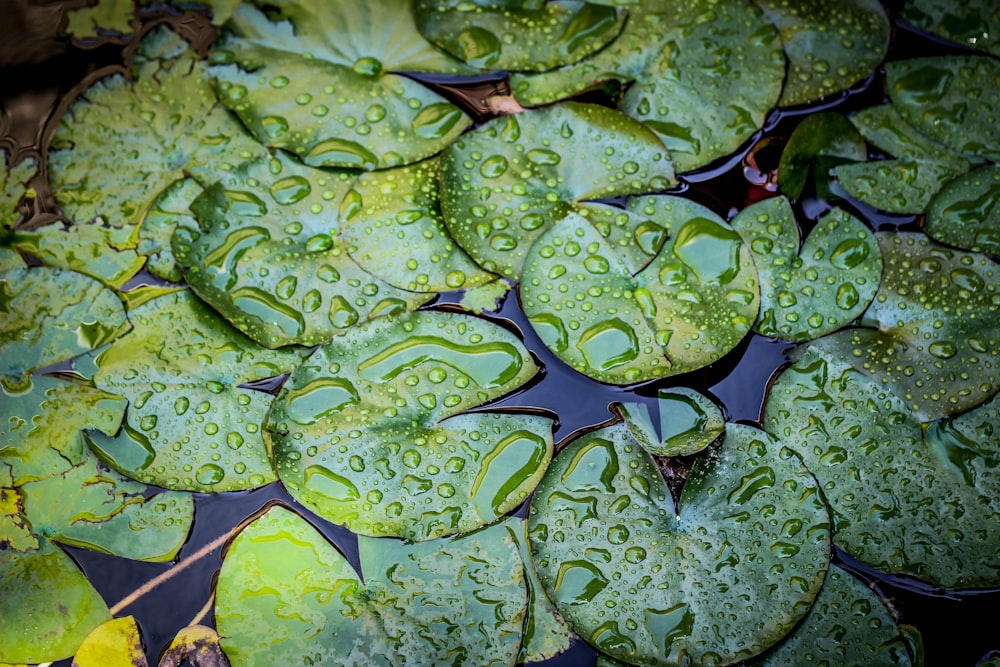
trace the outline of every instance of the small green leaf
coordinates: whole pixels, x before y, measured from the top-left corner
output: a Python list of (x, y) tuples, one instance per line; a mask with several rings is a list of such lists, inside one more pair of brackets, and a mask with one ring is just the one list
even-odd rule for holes
[(138, 625), (133, 616), (111, 619), (94, 629), (86, 638), (74, 656), (72, 667), (149, 667), (144, 653)]
[(930, 203), (925, 220), (925, 230), (928, 235), (943, 243), (976, 252), (986, 252), (1000, 256), (1000, 166), (990, 165), (972, 171), (959, 177), (943, 187)]
[(778, 181), (781, 192), (793, 200), (798, 200), (811, 177), (820, 183), (828, 176), (828, 169), (845, 162), (864, 162), (867, 157), (865, 141), (853, 124), (840, 114), (829, 112), (821, 112), (806, 117), (792, 133), (781, 156), (778, 171)]
[(700, 393), (684, 387), (667, 388), (658, 391), (658, 404), (660, 415), (660, 446), (653, 449), (646, 448), (649, 453), (664, 456), (674, 456), (691, 455), (703, 450), (717, 440), (725, 431), (725, 420), (721, 409), (707, 397)]
[(970, 0), (960, 3), (955, 3), (950, 0), (910, 0), (903, 7), (901, 16), (921, 30), (932, 33), (961, 44), (1000, 56), (1000, 7), (991, 0)]

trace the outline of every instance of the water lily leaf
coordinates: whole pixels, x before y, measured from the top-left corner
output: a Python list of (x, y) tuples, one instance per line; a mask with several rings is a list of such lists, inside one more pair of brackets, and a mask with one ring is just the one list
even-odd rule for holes
[(540, 579), (556, 607), (585, 640), (612, 657), (637, 665), (703, 664), (710, 660), (724, 665), (754, 656), (778, 641), (804, 616), (822, 584), (829, 557), (828, 515), (815, 481), (794, 457), (782, 454), (783, 443), (749, 426), (728, 425), (722, 445), (710, 455), (698, 458), (683, 489), (678, 509), (653, 460), (643, 451), (622, 422), (578, 437), (556, 456), (533, 498), (528, 521), (531, 549)]
[(420, 35), (411, 12), (394, 0), (354, 0), (340, 3), (334, 13), (324, 0), (274, 0), (267, 3), (268, 14), (244, 2), (229, 21), (212, 54), (212, 70), (222, 101), (239, 116), (258, 140), (271, 147), (290, 150), (311, 166), (373, 169), (404, 165), (436, 154), (470, 124), (470, 119), (457, 107), (398, 71), (454, 73), (469, 72), (469, 68), (435, 48)]
[(1000, 166), (990, 165), (972, 171), (959, 177), (943, 187), (930, 203), (925, 220), (925, 231), (931, 237), (944, 243), (975, 252), (987, 252), (1000, 256)]
[(421, 540), (468, 531), (496, 520), (522, 503), (540, 479), (552, 453), (552, 419), (534, 414), (466, 412), (520, 387), (538, 371), (527, 350), (513, 334), (481, 319), (457, 313), (427, 311), (376, 320), (343, 333), (316, 350), (287, 380), (265, 424), (277, 471), (292, 495), (325, 518), (361, 534)]
[(742, 211), (732, 220), (732, 225), (751, 249), (759, 273), (761, 285), (761, 306), (754, 330), (763, 335), (797, 341), (810, 340), (842, 328), (862, 314), (874, 298), (882, 272), (882, 256), (875, 236), (865, 224), (850, 214), (836, 208), (824, 214), (801, 246), (800, 231), (792, 208), (786, 197), (775, 197), (753, 204)]
[(172, 282), (181, 282), (184, 276), (173, 255), (171, 243), (172, 236), (178, 225), (191, 227), (197, 224), (190, 209), (192, 203), (205, 189), (192, 178), (184, 178), (174, 183), (162, 192), (153, 202), (144, 214), (139, 229), (138, 252), (148, 258), (145, 267), (153, 275)]
[(799, 105), (818, 100), (846, 89), (870, 74), (882, 61), (888, 49), (890, 38), (890, 24), (886, 11), (878, 0), (849, 0), (845, 2), (831, 3), (820, 0), (798, 1), (793, 6), (778, 0), (754, 0), (779, 30), (788, 61), (788, 74), (779, 102), (781, 106)]
[[(314, 345), (329, 339), (336, 332), (374, 317), (414, 309), (432, 296), (401, 291), (364, 271), (347, 253), (348, 248), (338, 234), (340, 199), (349, 192), (350, 176), (344, 172), (330, 172), (301, 165), (286, 154), (277, 153), (274, 157), (245, 165), (224, 181), (211, 186), (190, 205), (198, 224), (181, 219), (172, 239), (173, 254), (186, 279), (198, 295), (247, 335), (267, 348), (291, 344)], [(439, 238), (436, 243), (426, 242), (447, 255), (448, 238)]]
[(195, 667), (229, 667), (229, 662), (221, 648), (219, 635), (215, 630), (209, 627), (200, 625), (192, 625), (180, 630), (160, 657), (158, 667), (180, 667), (185, 664), (191, 665)]
[(0, 549), (0, 617), (20, 621), (0, 623), (0, 661), (8, 663), (26, 663), (35, 664), (71, 657), (92, 629), (110, 619), (110, 613), (100, 596), (68, 556), (43, 537), (37, 548), (22, 552), (15, 549)]
[(868, 377), (853, 367), (854, 358), (812, 343), (799, 360), (777, 377), (765, 407), (765, 426), (799, 455), (818, 480), (833, 513), (835, 542), (851, 555), (883, 571), (909, 574), (945, 588), (997, 586), (999, 560), (994, 527), (1000, 511), (1000, 476), (996, 474), (1000, 451), (992, 435), (1000, 407), (994, 399), (958, 417), (922, 424), (903, 399), (887, 390), (880, 377)]
[[(517, 281), (532, 245), (548, 228), (567, 217), (588, 221), (613, 243), (629, 238), (642, 220), (616, 208), (590, 200), (662, 190), (676, 183), (669, 155), (655, 134), (617, 111), (594, 105), (567, 103), (498, 118), (465, 135), (449, 146), (442, 159), (441, 205), (451, 234), (481, 267)], [(654, 247), (635, 260), (639, 269), (657, 251)], [(640, 248), (633, 243), (630, 247), (638, 253)]]
[(919, 29), (932, 33), (972, 48), (1000, 55), (1000, 8), (990, 0), (971, 0), (958, 4), (945, 0), (911, 0), (904, 5), (901, 16)]
[(996, 162), (1000, 158), (1000, 137), (996, 128), (997, 115), (1000, 110), (1000, 88), (996, 85), (1000, 77), (1000, 63), (992, 57), (964, 55), (954, 55), (891, 62), (886, 64), (886, 89), (893, 103), (903, 118), (928, 137), (964, 155), (987, 158)]
[(877, 295), (859, 322), (863, 328), (840, 331), (813, 343), (832, 355), (846, 360), (900, 398), (921, 421), (928, 421), (976, 406), (1000, 390), (1000, 338), (1000, 307), (997, 291), (1000, 274), (995, 263), (985, 257), (940, 246), (919, 233), (881, 233), (877, 235), (885, 267)]
[(942, 185), (971, 169), (973, 162), (923, 135), (903, 119), (893, 105), (880, 105), (863, 110), (853, 115), (851, 120), (866, 139), (896, 158), (863, 163), (845, 164), (835, 167), (835, 173), (844, 189), (852, 196), (879, 209), (894, 213), (921, 213)]
[[(652, 446), (643, 445), (648, 453), (663, 456), (683, 456), (698, 453), (716, 441), (725, 433), (725, 420), (721, 409), (708, 397), (692, 389), (684, 387), (674, 387), (658, 391), (658, 406), (660, 417), (659, 442)], [(635, 431), (633, 424), (627, 420), (630, 427)]]
[(903, 665), (908, 667), (912, 664), (906, 643), (890, 611), (882, 600), (865, 584), (837, 567), (830, 567), (821, 590), (808, 614), (798, 627), (770, 653), (747, 664), (756, 667), (796, 667), (804, 663), (882, 666)]
[(793, 200), (798, 199), (812, 176), (819, 182), (827, 175), (830, 168), (848, 162), (864, 162), (867, 157), (867, 149), (863, 138), (853, 124), (842, 115), (831, 112), (822, 112), (806, 117), (792, 133), (782, 153), (778, 169), (778, 181), (781, 192)]
[(96, 359), (98, 370), (93, 379), (98, 387), (126, 397), (130, 403), (125, 425), (115, 438), (92, 433), (91, 444), (109, 465), (139, 481), (176, 490), (223, 491), (255, 488), (275, 480), (259, 428), (272, 397), (240, 385), (287, 372), (301, 361), (297, 353), (266, 350), (238, 333), (188, 291), (177, 291), (146, 302), (128, 312), (134, 329), (101, 352)]
[(96, 279), (108, 287), (119, 288), (138, 273), (144, 263), (144, 258), (133, 249), (120, 250), (113, 247), (114, 230), (105, 227), (99, 222), (73, 224), (67, 227), (57, 221), (33, 230), (15, 230), (11, 235), (11, 244), (19, 250), (39, 260), (46, 266), (69, 269)]
[[(92, 5), (69, 10), (66, 14), (67, 23), (66, 32), (79, 40), (98, 38), (105, 34), (114, 33), (124, 35), (131, 34), (134, 30), (133, 21), (135, 17), (137, 4), (141, 6), (151, 4), (152, 0), (98, 0)], [(181, 0), (169, 0), (169, 4), (181, 9), (199, 9), (207, 7), (211, 12), (213, 25), (220, 25), (231, 16), (241, 0), (195, 0), (190, 2)]]
[[(619, 242), (606, 238), (581, 216), (567, 217), (543, 233), (528, 253), (520, 292), (524, 311), (547, 347), (573, 368), (604, 383), (627, 384), (682, 373), (709, 365), (734, 348), (750, 329), (758, 311), (759, 297), (756, 272), (749, 249), (729, 226), (707, 208), (676, 196), (636, 198), (628, 203), (630, 215), (648, 219)], [(627, 245), (660, 251), (640, 272), (629, 257), (637, 253)], [(642, 240), (646, 235), (657, 238), (655, 243)]]
[(307, 660), (320, 664), (378, 665), (462, 663), (489, 666), (516, 664), (526, 603), (523, 566), (510, 528), (501, 523), (463, 537), (417, 543), (359, 537), (360, 574), (355, 572), (346, 559), (300, 516), (276, 506), (248, 526), (230, 546), (221, 569), (216, 592), (216, 619), (223, 647), (235, 667), (258, 664), (301, 664)]
[(71, 271), (41, 267), (15, 269), (0, 275), (0, 351), (0, 377), (7, 386), (12, 386), (32, 370), (66, 360), (103, 345), (127, 330), (128, 324), (121, 302), (116, 295), (95, 280)]
[(634, 83), (623, 98), (621, 109), (626, 113), (642, 121), (658, 133), (670, 151), (679, 172), (695, 169), (735, 151), (762, 126), (765, 116), (779, 99), (785, 74), (785, 60), (778, 32), (761, 11), (749, 1), (717, 3), (706, 0), (667, 4), (654, 0), (643, 0), (629, 7), (630, 16), (620, 36), (605, 49), (580, 63), (541, 74), (511, 76), (513, 94), (524, 104), (539, 105), (568, 97), (609, 79)]
[(625, 12), (606, 5), (574, 0), (557, 0), (541, 3), (518, 0), (474, 0), (470, 2), (455, 0), (417, 0), (414, 4), (413, 13), (421, 33), (432, 43), (472, 66), (506, 71), (543, 71), (574, 63), (606, 47), (620, 32), (627, 16)]
[(142, 642), (138, 625), (133, 616), (111, 619), (94, 629), (86, 638), (74, 656), (73, 667), (149, 667), (142, 647)]

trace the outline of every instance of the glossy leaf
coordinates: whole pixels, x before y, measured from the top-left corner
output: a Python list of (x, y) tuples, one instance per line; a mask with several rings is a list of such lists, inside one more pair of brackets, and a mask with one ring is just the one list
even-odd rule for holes
[[(676, 183), (670, 158), (661, 141), (652, 132), (617, 111), (594, 105), (568, 103), (497, 118), (460, 138), (447, 149), (442, 159), (442, 208), (451, 234), (481, 267), (518, 281), (526, 258), (538, 238), (563, 219), (573, 218), (577, 225), (591, 225), (612, 243), (629, 238), (642, 220), (612, 206), (590, 200), (662, 190)], [(647, 263), (657, 248), (642, 250), (633, 243), (635, 269)]]
[(925, 230), (928, 235), (943, 243), (976, 252), (987, 252), (1000, 256), (1000, 166), (990, 165), (972, 171), (959, 177), (943, 187), (930, 203), (925, 220)]
[(224, 321), (187, 291), (179, 291), (147, 301), (128, 312), (134, 329), (100, 353), (96, 360), (98, 371), (93, 379), (98, 387), (128, 397), (130, 404), (125, 425), (115, 438), (92, 434), (91, 444), (112, 467), (137, 480), (177, 490), (222, 491), (255, 488), (275, 480), (259, 428), (272, 397), (240, 386), (245, 383), (286, 373), (300, 362), (297, 353), (265, 350), (232, 329)]
[(822, 583), (829, 556), (828, 516), (815, 481), (794, 457), (783, 455), (781, 442), (751, 427), (730, 425), (720, 448), (698, 458), (683, 489), (678, 508), (652, 460), (632, 437), (626, 424), (618, 423), (575, 439), (557, 455), (533, 498), (529, 518), (531, 548), (540, 579), (557, 608), (583, 638), (603, 652), (628, 663), (646, 665), (730, 663), (759, 654), (784, 636), (807, 612)]
[(496, 70), (519, 71), (543, 71), (574, 63), (604, 48), (617, 37), (626, 19), (627, 13), (610, 6), (575, 0), (557, 0), (552, 2), (534, 3), (517, 0), (474, 0), (470, 2), (455, 0), (416, 0), (413, 7), (414, 16), (421, 32), (429, 41), (472, 66)]
[(994, 262), (982, 256), (940, 246), (919, 233), (879, 233), (878, 238), (885, 267), (879, 291), (859, 322), (863, 328), (840, 331), (813, 343), (830, 354), (845, 360), (900, 398), (917, 419), (924, 421), (955, 414), (979, 404), (1000, 390), (1000, 305), (997, 293), (1000, 272)]
[(376, 320), (348, 331), (318, 349), (289, 377), (269, 416), (266, 426), (278, 476), (294, 497), (324, 517), (362, 534), (420, 540), (469, 531), (496, 520), (522, 503), (541, 478), (552, 452), (552, 420), (545, 416), (504, 412), (467, 412), (523, 386), (538, 370), (527, 351), (514, 335), (486, 321), (462, 314), (427, 311)]
[(144, 653), (138, 625), (133, 616), (111, 619), (96, 628), (87, 636), (74, 657), (72, 667), (149, 667)]
[(1000, 7), (990, 0), (969, 0), (960, 4), (945, 0), (911, 0), (904, 5), (900, 16), (918, 28), (972, 48), (1000, 55)]
[(751, 250), (759, 273), (761, 286), (761, 306), (754, 330), (763, 335), (797, 341), (810, 340), (841, 329), (862, 314), (874, 298), (882, 272), (882, 256), (874, 235), (865, 224), (845, 211), (833, 209), (822, 216), (803, 244), (792, 207), (784, 197), (775, 197), (753, 204), (739, 213), (731, 223)]
[(520, 519), (510, 519), (507, 524), (511, 529), (511, 534), (517, 542), (525, 572), (525, 581), (528, 593), (528, 605), (518, 663), (532, 663), (548, 660), (564, 652), (570, 647), (576, 636), (572, 629), (548, 598), (535, 570), (529, 547), (526, 522)]
[(705, 395), (686, 387), (673, 387), (659, 390), (657, 404), (660, 417), (658, 430), (654, 425), (644, 403), (625, 403), (619, 406), (632, 436), (648, 453), (666, 457), (691, 455), (700, 452), (718, 440), (725, 433), (725, 420), (721, 409)]
[[(582, 216), (568, 217), (544, 232), (528, 254), (520, 291), (524, 311), (547, 347), (573, 368), (601, 382), (628, 384), (689, 371), (708, 365), (732, 350), (749, 331), (758, 312), (759, 296), (756, 271), (748, 249), (733, 230), (707, 208), (676, 196), (633, 198), (628, 205), (629, 218), (645, 221), (617, 238), (606, 238)], [(658, 250), (655, 257), (643, 268), (632, 259)]]
[(408, 164), (436, 154), (467, 127), (471, 121), (460, 109), (398, 71), (453, 73), (468, 72), (468, 68), (435, 48), (420, 35), (411, 12), (394, 0), (350, 0), (339, 3), (335, 13), (324, 0), (276, 0), (267, 3), (268, 15), (249, 2), (243, 3), (227, 24), (212, 53), (212, 69), (222, 101), (240, 117), (257, 139), (268, 146), (292, 151), (307, 164), (320, 167), (375, 169)]
[(234, 666), (301, 663), (362, 665), (435, 664), (515, 665), (527, 601), (523, 569), (515, 541), (506, 525), (498, 524), (464, 537), (416, 543), (361, 537), (358, 544), (361, 572), (356, 573), (346, 559), (300, 516), (276, 506), (248, 526), (233, 542), (222, 565), (216, 592), (216, 619), (223, 646)]
[(784, 371), (774, 383), (765, 408), (765, 426), (795, 451), (817, 478), (833, 513), (833, 540), (849, 554), (885, 572), (909, 574), (945, 588), (997, 586), (998, 548), (994, 526), (1000, 511), (1000, 478), (997, 474), (1000, 452), (992, 432), (1000, 407), (994, 399), (958, 417), (922, 424), (902, 399), (887, 389), (880, 378), (866, 376), (854, 369), (852, 358), (813, 343), (796, 363)]
[(853, 124), (840, 114), (829, 112), (821, 112), (806, 117), (793, 131), (782, 153), (778, 169), (778, 183), (782, 193), (794, 200), (800, 197), (810, 179), (814, 178), (819, 183), (827, 176), (830, 168), (846, 162), (864, 162), (868, 156), (865, 141)]

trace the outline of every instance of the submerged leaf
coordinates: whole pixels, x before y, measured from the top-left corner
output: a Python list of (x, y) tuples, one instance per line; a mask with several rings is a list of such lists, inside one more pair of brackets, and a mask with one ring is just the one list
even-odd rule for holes
[(144, 653), (138, 625), (133, 616), (111, 619), (93, 630), (86, 638), (74, 656), (72, 667), (149, 667)]
[(1000, 56), (1000, 7), (992, 0), (966, 0), (961, 3), (956, 3), (951, 0), (909, 0), (903, 7), (901, 16), (918, 28), (964, 45)]
[(865, 141), (853, 124), (840, 114), (831, 112), (820, 112), (806, 117), (792, 133), (782, 153), (778, 169), (778, 181), (781, 192), (795, 201), (801, 196), (810, 178), (814, 178), (818, 184), (823, 183), (832, 167), (848, 162), (864, 162), (867, 157)]
[(943, 187), (930, 203), (925, 220), (925, 230), (928, 235), (941, 242), (975, 252), (986, 252), (1000, 256), (1000, 166), (990, 165), (972, 171), (959, 177)]

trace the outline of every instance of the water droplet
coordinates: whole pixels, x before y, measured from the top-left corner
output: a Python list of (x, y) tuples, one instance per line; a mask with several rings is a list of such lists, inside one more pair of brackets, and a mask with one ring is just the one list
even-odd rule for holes
[(857, 306), (860, 300), (860, 295), (852, 283), (843, 283), (838, 289), (836, 296), (836, 303), (838, 307), (844, 310), (850, 310)]
[(278, 302), (269, 294), (254, 287), (245, 286), (237, 289), (231, 293), (233, 305), (248, 315), (256, 318), (267, 325), (276, 327), (284, 338), (294, 338), (301, 335), (305, 329), (305, 325), (302, 315), (295, 309)]
[(310, 425), (335, 413), (350, 405), (358, 403), (360, 399), (356, 389), (348, 380), (341, 378), (320, 377), (301, 387), (289, 389), (285, 397), (284, 410), (289, 419), (303, 425)]
[[(228, 202), (229, 211), (235, 216), (240, 217), (261, 217), (267, 214), (268, 209), (264, 201), (251, 192), (239, 191), (230, 191), (228, 190), (223, 193)], [(267, 230), (257, 227), (251, 228), (243, 228), (233, 233), (246, 232), (250, 229), (257, 230), (266, 234)]]
[(624, 322), (617, 318), (612, 318), (593, 325), (582, 334), (576, 345), (583, 355), (588, 365), (592, 368), (603, 372), (635, 360), (639, 354), (639, 345), (634, 331)]
[(338, 294), (332, 298), (330, 306), (328, 318), (331, 324), (338, 328), (345, 328), (354, 325), (359, 319), (359, 313), (354, 309), (343, 295)]
[(221, 482), (225, 475), (225, 471), (219, 466), (212, 464), (205, 464), (198, 469), (195, 476), (196, 481), (203, 486), (211, 486)]
[(830, 255), (830, 262), (834, 267), (844, 270), (854, 268), (866, 260), (869, 254), (869, 246), (863, 239), (848, 239), (841, 242)]
[(480, 172), (483, 177), (488, 178), (496, 178), (504, 174), (508, 168), (508, 163), (505, 157), (501, 155), (495, 155), (484, 160), (480, 167)]
[(464, 117), (463, 112), (451, 104), (443, 103), (436, 103), (424, 107), (414, 118), (411, 124), (413, 131), (418, 137), (428, 140), (437, 140), (447, 136)]
[(584, 604), (589, 602), (608, 585), (609, 581), (595, 565), (587, 561), (581, 560), (573, 560), (563, 563), (559, 566), (553, 590), (554, 597), (560, 602), (571, 605)]
[(311, 465), (305, 471), (305, 484), (306, 488), (335, 502), (350, 502), (360, 499), (360, 494), (356, 486), (348, 479), (335, 473), (320, 465)]
[(431, 336), (415, 336), (407, 340), (390, 345), (379, 353), (360, 362), (358, 366), (359, 374), (366, 380), (382, 383), (389, 382), (400, 374), (428, 361), (448, 366), (471, 378), (482, 388), (500, 387), (515, 378), (522, 368), (522, 358), (514, 346), (504, 342), (495, 342), (476, 345), (462, 345), (443, 338)]
[(694, 628), (694, 615), (687, 604), (682, 603), (665, 610), (646, 609), (644, 613), (644, 623), (655, 645), (662, 648), (664, 655), (670, 655), (672, 650), (672, 644), (677, 639), (689, 636)]
[(356, 142), (337, 138), (331, 138), (318, 143), (303, 157), (303, 161), (310, 166), (329, 167), (350, 167), (371, 170), (377, 166), (377, 160), (374, 154)]
[(359, 74), (372, 77), (378, 76), (382, 71), (382, 63), (378, 59), (371, 57), (361, 57), (352, 66), (353, 71)]
[(654, 255), (658, 252), (668, 235), (666, 229), (660, 225), (651, 221), (644, 221), (637, 226), (634, 233), (635, 239), (641, 250), (648, 255)]
[(278, 204), (285, 205), (290, 205), (300, 201), (309, 195), (311, 191), (311, 186), (308, 180), (300, 176), (290, 176), (275, 182), (270, 188), (269, 191), (272, 197)]
[(529, 150), (526, 156), (528, 160), (537, 165), (544, 166), (553, 166), (558, 164), (561, 160), (561, 156), (557, 153), (551, 150), (545, 149), (534, 149), (530, 151)]
[(584, 444), (573, 456), (561, 477), (563, 485), (569, 491), (575, 493), (597, 492), (615, 493), (614, 482), (619, 472), (619, 463), (612, 442), (596, 436)]
[(530, 321), (535, 330), (547, 348), (558, 354), (566, 349), (568, 345), (568, 332), (560, 318), (553, 314), (547, 313), (541, 313), (530, 318)]
[(775, 483), (775, 474), (773, 469), (769, 467), (759, 467), (749, 474), (742, 477), (740, 485), (730, 493), (727, 499), (729, 503), (744, 504), (760, 491), (767, 488), (773, 487)]
[(471, 487), (471, 494), (478, 505), (480, 500), (488, 500), (490, 509), (497, 515), (515, 506), (523, 499), (518, 495), (526, 491), (525, 486), (530, 478), (542, 468), (549, 451), (547, 441), (538, 435), (524, 430), (518, 430), (501, 439), (483, 458), (480, 469)]
[(497, 37), (491, 32), (478, 26), (472, 26), (466, 28), (455, 36), (454, 40), (459, 58), (472, 66), (482, 68), (488, 68), (498, 61), (501, 54), (501, 44)]

